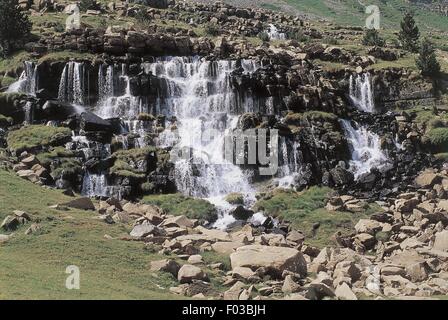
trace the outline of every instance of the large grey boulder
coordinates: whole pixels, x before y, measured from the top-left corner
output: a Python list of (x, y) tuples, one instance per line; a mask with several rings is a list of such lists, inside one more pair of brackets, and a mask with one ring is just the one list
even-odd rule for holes
[(235, 252), (230, 255), (231, 263), (233, 269), (239, 267), (247, 267), (255, 270), (259, 268), (263, 268), (270, 274), (276, 277), (280, 277), (285, 270), (299, 274), (301, 276), (306, 276), (307, 272), (307, 267), (306, 262), (301, 252), (292, 248), (255, 245), (249, 245), (237, 248)]

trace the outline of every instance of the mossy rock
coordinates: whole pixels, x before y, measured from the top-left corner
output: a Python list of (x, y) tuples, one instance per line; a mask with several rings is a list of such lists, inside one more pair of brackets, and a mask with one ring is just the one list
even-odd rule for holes
[(0, 114), (0, 127), (7, 127), (13, 124), (13, 119), (11, 117), (7, 117)]
[(157, 156), (156, 154), (157, 148), (153, 147), (145, 147), (145, 148), (122, 150), (116, 152), (112, 155), (115, 157), (114, 165), (110, 168), (110, 173), (118, 176), (131, 178), (138, 179), (143, 179), (150, 170), (150, 169), (155, 167), (157, 162)]
[(141, 113), (139, 114), (137, 119), (141, 121), (154, 121), (155, 119), (156, 118), (152, 115), (147, 113)]
[(18, 153), (26, 150), (30, 151), (50, 146), (59, 146), (63, 145), (70, 140), (72, 134), (70, 129), (61, 127), (56, 127), (41, 125), (29, 125), (8, 133), (7, 140), (8, 147)]
[(431, 146), (431, 150), (435, 153), (441, 153), (448, 152), (448, 128), (436, 128), (429, 130), (429, 131), (426, 135), (429, 139)]
[(0, 114), (6, 116), (12, 116), (21, 110), (19, 103), (20, 100), (24, 99), (27, 96), (21, 93), (0, 93)]
[(160, 207), (168, 213), (174, 215), (186, 215), (188, 218), (204, 220), (211, 222), (215, 221), (217, 218), (217, 212), (215, 206), (206, 200), (184, 196), (184, 195), (178, 193), (172, 194), (155, 195), (145, 196), (142, 201), (145, 203), (155, 205)]
[(240, 193), (230, 193), (225, 197), (225, 201), (229, 202), (230, 204), (239, 205), (243, 205), (244, 203), (244, 195)]

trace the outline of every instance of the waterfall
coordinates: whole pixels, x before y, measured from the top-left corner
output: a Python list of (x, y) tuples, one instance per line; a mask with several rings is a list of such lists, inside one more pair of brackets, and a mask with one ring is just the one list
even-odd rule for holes
[(32, 124), (34, 119), (34, 111), (33, 106), (34, 106), (32, 102), (29, 101), (25, 103), (24, 109), (25, 113), (25, 117), (24, 121), (29, 124)]
[(93, 174), (86, 171), (85, 175), (84, 175), (82, 187), (82, 192), (81, 190), (82, 195), (91, 197), (98, 196), (106, 197), (110, 195), (110, 192), (105, 174)]
[(59, 86), (58, 99), (61, 101), (67, 102), (79, 105), (85, 105), (87, 101), (86, 102), (85, 92), (86, 88), (84, 78), (85, 80), (85, 67), (83, 63), (70, 61), (65, 66), (62, 73)]
[(38, 75), (37, 66), (35, 63), (28, 61), (24, 61), (24, 70), (19, 78), (19, 80), (11, 84), (8, 88), (6, 92), (22, 92), (31, 95), (35, 96), (38, 86)]
[(124, 120), (125, 128), (126, 133), (134, 135), (134, 144), (135, 148), (142, 148), (146, 146), (147, 144), (145, 140), (146, 134), (152, 131), (152, 122), (147, 121), (135, 120)]
[(369, 172), (373, 168), (380, 168), (388, 162), (388, 159), (381, 149), (380, 144), (380, 137), (376, 134), (371, 132), (364, 127), (360, 126), (356, 128), (352, 125), (350, 121), (341, 118), (340, 122), (349, 143), (351, 154), (350, 169), (354, 174), (356, 179), (361, 175)]
[(269, 24), (269, 28), (267, 32), (268, 35), (270, 40), (286, 40), (287, 38), (286, 34), (284, 33), (279, 32), (278, 28), (274, 25), (273, 24)]
[[(104, 66), (100, 66), (98, 74), (98, 81), (100, 94), (99, 103), (96, 112), (101, 118), (112, 118), (135, 119), (140, 113), (147, 112), (147, 108), (144, 106), (143, 101), (140, 97), (133, 96), (131, 92), (131, 79), (126, 73), (126, 66), (122, 63), (121, 72), (115, 79), (114, 65)], [(124, 83), (124, 93), (120, 96), (115, 95), (115, 80), (119, 80)], [(105, 68), (107, 72), (103, 72)]]
[(355, 76), (351, 75), (349, 80), (350, 84), (349, 93), (351, 99), (355, 106), (361, 111), (370, 113), (374, 113), (375, 111), (374, 99), (373, 94), (370, 75), (369, 73), (363, 73), (365, 74)]
[[(247, 201), (254, 201), (254, 191), (249, 182), (249, 176), (236, 165), (227, 161), (224, 156), (224, 149), (225, 137), (237, 126), (240, 99), (231, 84), (230, 75), (237, 65), (236, 61), (209, 61), (199, 58), (171, 57), (158, 60), (154, 63), (145, 65), (145, 70), (164, 80), (165, 85), (157, 102), (157, 110), (169, 116), (176, 116), (176, 121), (178, 142), (176, 147), (194, 151), (189, 157), (182, 157), (175, 161), (175, 180), (178, 190), (187, 195), (204, 198), (215, 204), (220, 211), (220, 218), (214, 227), (223, 228), (234, 219), (228, 213), (234, 207), (222, 199), (231, 192), (242, 192), (246, 197)], [(168, 144), (177, 140), (170, 128), (161, 142)], [(249, 72), (257, 67), (246, 61), (242, 67)]]
[(113, 97), (114, 93), (114, 66), (112, 65), (103, 65), (99, 67), (98, 81), (99, 101), (102, 102), (106, 101), (108, 98)]
[(291, 142), (286, 137), (281, 137), (279, 144), (279, 154), (281, 157), (280, 161), (281, 165), (279, 169), (278, 175), (281, 179), (278, 179), (280, 187), (287, 188), (293, 186), (294, 181), (296, 177), (300, 174), (301, 165), (301, 161), (299, 153), (300, 145), (298, 141)]

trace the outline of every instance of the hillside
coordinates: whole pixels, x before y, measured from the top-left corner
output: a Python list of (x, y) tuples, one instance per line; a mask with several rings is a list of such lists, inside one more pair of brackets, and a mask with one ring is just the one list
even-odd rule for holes
[[(4, 21), (24, 28), (17, 38), (4, 40), (0, 65), (0, 298), (103, 299), (214, 299), (235, 300), (290, 299), (305, 300), (416, 299), (448, 296), (448, 50), (442, 16), (418, 4), (417, 24), (423, 31), (419, 38), (411, 16), (407, 14), (407, 33), (398, 37), (398, 23), (403, 18), (402, 1), (388, 1), (382, 30), (366, 30), (362, 24), (362, 6), (353, 1), (302, 1), (264, 2), (257, 8), (252, 1), (239, 1), (246, 9), (217, 1), (208, 4), (173, 0), (111, 1), (82, 0), (79, 9), (68, 1), (20, 0), (20, 6), (0, 0), (0, 4), (21, 19), (0, 19), (0, 28), (7, 29)], [(76, 265), (81, 271), (81, 289), (72, 291), (64, 286), (67, 266)], [(67, 17), (80, 10), (80, 23), (66, 24)], [(423, 40), (428, 35), (436, 47)]]
[[(411, 10), (415, 13), (416, 19), (424, 31), (437, 31), (448, 32), (448, 18), (445, 10), (448, 8), (448, 1), (422, 1), (416, 0), (412, 1), (404, 0), (374, 0), (370, 1), (350, 0), (290, 0), (256, 1), (248, 0), (238, 1), (228, 0), (224, 2), (239, 6), (257, 6), (268, 9), (278, 11), (291, 12), (307, 18), (307, 20), (315, 21), (320, 19), (343, 25), (364, 26), (366, 16), (364, 3), (371, 5), (377, 5), (381, 13), (381, 29), (398, 29), (401, 18), (404, 12)], [(441, 11), (438, 10), (439, 6), (437, 2), (441, 2)], [(211, 2), (207, 0), (202, 1), (203, 2)]]

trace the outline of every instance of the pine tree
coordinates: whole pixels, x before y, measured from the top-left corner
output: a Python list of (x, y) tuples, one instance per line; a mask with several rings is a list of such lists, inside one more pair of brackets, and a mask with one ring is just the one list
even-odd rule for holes
[(399, 39), (403, 46), (403, 48), (412, 52), (418, 52), (418, 42), (420, 34), (418, 26), (416, 24), (412, 13), (407, 12), (404, 17), (401, 23), (401, 30), (399, 34)]
[(372, 46), (377, 46), (381, 47), (385, 45), (385, 43), (384, 39), (380, 36), (378, 31), (375, 29), (367, 29), (363, 39), (362, 42), (363, 45)]
[(18, 0), (0, 0), (0, 55), (8, 55), (11, 50), (15, 49), (16, 44), (25, 37), (29, 35), (31, 30), (32, 25), (28, 18), (28, 16), (23, 13), (18, 6)]
[(419, 56), (416, 60), (416, 64), (419, 69), (423, 75), (433, 77), (440, 73), (440, 65), (438, 61), (436, 56), (434, 47), (432, 43), (426, 38), (422, 42), (419, 52)]

